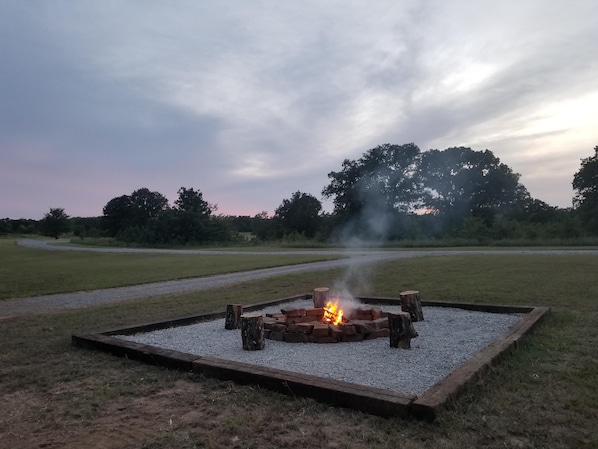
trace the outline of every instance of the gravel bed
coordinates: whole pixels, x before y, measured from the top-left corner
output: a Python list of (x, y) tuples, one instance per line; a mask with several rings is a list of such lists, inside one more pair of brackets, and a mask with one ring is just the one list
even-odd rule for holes
[[(243, 351), (240, 331), (224, 330), (224, 319), (133, 335), (118, 335), (123, 339), (188, 353), (286, 370), (406, 393), (420, 395), (462, 363), (503, 334), (521, 318), (522, 314), (502, 314), (471, 311), (455, 308), (423, 307), (425, 321), (413, 323), (420, 336), (411, 340), (411, 350), (391, 348), (387, 337), (353, 343), (316, 344), (312, 343), (286, 343), (267, 339), (265, 349), (261, 351)], [(313, 307), (313, 302), (305, 300), (284, 304), (295, 307)], [(263, 313), (280, 311), (280, 305), (263, 309)], [(398, 311), (396, 306), (380, 306), (383, 311)]]

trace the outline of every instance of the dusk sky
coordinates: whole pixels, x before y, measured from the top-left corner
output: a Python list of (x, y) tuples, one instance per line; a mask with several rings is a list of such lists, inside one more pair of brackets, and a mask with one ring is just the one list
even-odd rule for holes
[(595, 0), (505, 0), (499, 1), (433, 0), (251, 1), (55, 0), (0, 0), (0, 218), (40, 218), (52, 208), (63, 208), (69, 216), (100, 216), (107, 201), (143, 187), (162, 193), (173, 203), (180, 187), (199, 189), (207, 202), (219, 204), (217, 213), (236, 215), (270, 214), (297, 190), (320, 198), (330, 171), (339, 171), (344, 158), (355, 159), (377, 145), (415, 143), (422, 151), (463, 145), (476, 150), (490, 150), (520, 176), (532, 196), (553, 206), (571, 207), (573, 175), (598, 143), (598, 5)]

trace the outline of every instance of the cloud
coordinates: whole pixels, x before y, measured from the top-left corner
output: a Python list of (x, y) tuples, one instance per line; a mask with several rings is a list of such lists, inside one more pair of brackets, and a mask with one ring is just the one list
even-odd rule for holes
[[(598, 65), (594, 56), (598, 25), (592, 2), (509, 1), (487, 4), (458, 1), (302, 2), (292, 4), (269, 1), (227, 3), (182, 1), (158, 2), (105, 0), (101, 2), (5, 3), (0, 7), (0, 56), (4, 62), (0, 74), (0, 145), (4, 162), (0, 168), (0, 188), (12, 190), (15, 203), (27, 203), (28, 216), (39, 216), (41, 206), (23, 185), (25, 179), (63, 199), (60, 207), (100, 214), (107, 200), (146, 185), (172, 199), (181, 185), (200, 189), (208, 201), (220, 203), (220, 212), (273, 210), (296, 189), (318, 195), (330, 170), (339, 170), (343, 159), (356, 157), (379, 144), (415, 142), (423, 149), (461, 145), (490, 150), (536, 185), (529, 191), (550, 204), (567, 206), (572, 195), (570, 181), (581, 157), (589, 155), (596, 144), (592, 125), (598, 117), (595, 99), (598, 92)], [(39, 176), (39, 167), (77, 183), (82, 178), (94, 183), (81, 191), (67, 192), (50, 178)], [(556, 184), (547, 160), (561, 160), (563, 168)], [(0, 208), (0, 215), (13, 214), (16, 209)], [(100, 169), (111, 182), (101, 182)]]

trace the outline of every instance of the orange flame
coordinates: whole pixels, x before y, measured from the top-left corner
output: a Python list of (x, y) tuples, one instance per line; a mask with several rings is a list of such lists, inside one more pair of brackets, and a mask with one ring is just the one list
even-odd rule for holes
[(343, 318), (343, 309), (340, 309), (339, 306), (338, 301), (333, 302), (329, 300), (324, 308), (324, 313), (322, 321), (325, 323), (335, 324), (334, 325), (341, 323)]

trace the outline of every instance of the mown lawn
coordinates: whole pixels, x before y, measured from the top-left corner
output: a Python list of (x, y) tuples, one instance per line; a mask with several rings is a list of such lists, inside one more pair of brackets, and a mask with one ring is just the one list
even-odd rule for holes
[(339, 256), (322, 254), (302, 255), (280, 253), (276, 255), (203, 255), (139, 253), (112, 253), (61, 251), (48, 251), (17, 246), (14, 239), (0, 239), (0, 300), (48, 294), (116, 287), (169, 280), (203, 276), (325, 260), (335, 259)]
[[(428, 257), (383, 263), (354, 273), (337, 270), (286, 276), (191, 294), (163, 297), (49, 316), (0, 321), (0, 404), (0, 446), (15, 448), (72, 448), (91, 447), (114, 448), (335, 448), (591, 448), (598, 447), (598, 432), (595, 423), (598, 412), (598, 256), (481, 255)], [(550, 306), (553, 312), (523, 345), (494, 368), (434, 423), (381, 418), (321, 404), (313, 400), (280, 395), (256, 387), (238, 385), (167, 370), (70, 346), (70, 334), (91, 332), (190, 314), (222, 309), (227, 302), (253, 303), (308, 291), (318, 286), (332, 286), (346, 278), (355, 293), (391, 297), (406, 289), (419, 289), (423, 298), (487, 303)]]

